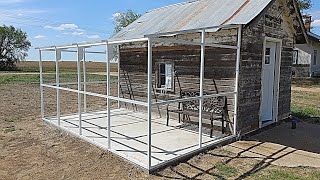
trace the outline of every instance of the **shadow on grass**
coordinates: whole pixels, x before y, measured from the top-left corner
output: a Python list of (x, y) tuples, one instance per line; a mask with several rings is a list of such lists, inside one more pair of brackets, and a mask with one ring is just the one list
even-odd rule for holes
[[(265, 176), (269, 179), (286, 179), (287, 175), (293, 173), (291, 172), (296, 170), (294, 169), (271, 168), (272, 163), (288, 155), (296, 152), (297, 150), (293, 149), (292, 151), (289, 147), (284, 147), (268, 155), (264, 155), (259, 161), (253, 156), (243, 156), (248, 152), (253, 153), (253, 148), (258, 148), (265, 145), (265, 142), (261, 142), (257, 144), (242, 150), (239, 153), (230, 155), (226, 154), (221, 154), (211, 151), (205, 153), (206, 159), (217, 158), (222, 158), (222, 162), (215, 163), (209, 168), (201, 168), (201, 166), (196, 163), (192, 163), (190, 160), (186, 162), (181, 163), (176, 166), (188, 167), (187, 171), (183, 168), (175, 167), (173, 166), (169, 168), (171, 172), (170, 175), (163, 175), (160, 173), (155, 173), (156, 176), (167, 179), (203, 179), (205, 176), (205, 179), (234, 179), (239, 180), (246, 179), (249, 177), (256, 179), (259, 179)], [(251, 165), (248, 169), (241, 166), (231, 162), (235, 160), (240, 160), (247, 161), (251, 159), (254, 159), (257, 161)], [(302, 179), (305, 177), (299, 177), (302, 175), (294, 175), (295, 179)], [(315, 175), (318, 176), (319, 172), (316, 171)], [(199, 172), (194, 174), (188, 172)], [(262, 173), (263, 170), (267, 173)], [(260, 153), (255, 155), (261, 155)], [(207, 162), (210, 163), (210, 160)]]

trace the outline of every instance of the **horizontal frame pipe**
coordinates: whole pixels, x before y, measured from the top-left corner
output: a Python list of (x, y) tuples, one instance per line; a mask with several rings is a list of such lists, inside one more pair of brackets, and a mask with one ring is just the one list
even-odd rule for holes
[(122, 40), (106, 41), (94, 43), (80, 44), (64, 45), (58, 46), (40, 47), (34, 48), (36, 49), (44, 51), (51, 51), (57, 49), (61, 49), (59, 50), (66, 49), (81, 47), (89, 48), (93, 46), (104, 46), (107, 42), (110, 45), (118, 45), (126, 43), (137, 42), (144, 42), (148, 41), (148, 38), (136, 38), (138, 39)]
[(158, 106), (164, 105), (171, 104), (171, 103), (184, 102), (192, 100), (197, 100), (210, 98), (215, 97), (222, 96), (233, 95), (237, 93), (235, 92), (225, 92), (227, 93), (223, 93), (208, 95), (198, 96), (194, 97), (186, 98), (177, 99), (165, 101), (161, 101), (153, 103), (151, 104), (154, 105), (160, 105)]
[(161, 38), (152, 38), (153, 41), (164, 42), (180, 44), (190, 45), (201, 46), (204, 44), (205, 46), (212, 47), (222, 48), (229, 49), (238, 49), (238, 47), (236, 46), (225, 45), (221, 44), (211, 43), (207, 43), (195, 42), (183, 40), (174, 39), (170, 39), (166, 38), (167, 39)]
[(215, 29), (222, 29), (220, 28), (227, 29), (234, 29), (239, 27), (239, 25), (219, 25), (217, 26), (212, 26), (200, 28), (197, 28), (185, 30), (176, 31), (160, 33), (150, 34), (144, 36), (146, 37), (150, 37), (148, 38), (156, 37), (167, 36), (165, 35), (180, 34), (196, 32), (201, 32), (202, 30)]
[(148, 38), (139, 38), (137, 39), (123, 40), (108, 41), (108, 44), (111, 45), (120, 45), (125, 43), (140, 42), (147, 42), (148, 40)]
[[(209, 98), (221, 96), (234, 95), (237, 93), (235, 92), (225, 92), (227, 93), (223, 93), (208, 95), (198, 96), (194, 97), (177, 99), (165, 101), (161, 101), (152, 103), (153, 107), (155, 105), (165, 105), (178, 102), (184, 102), (192, 100), (206, 99)], [(138, 105), (147, 106), (147, 104), (146, 102), (130, 100), (124, 98), (120, 98), (112, 96), (109, 96), (109, 98), (113, 100), (118, 100), (122, 102), (124, 102), (136, 104)], [(78, 93), (78, 90), (72, 89), (70, 88), (58, 87), (54, 85), (50, 84), (41, 84), (41, 86), (49, 88), (58, 89), (71, 92)], [(92, 96), (104, 98), (108, 98), (108, 96), (96, 93), (80, 91), (80, 93)]]
[[(93, 54), (106, 54), (106, 52), (102, 52), (101, 50), (101, 52), (97, 51), (84, 51), (84, 53)], [(60, 49), (61, 52), (65, 52), (76, 53), (78, 52), (74, 50)], [(53, 50), (45, 50), (48, 51), (55, 51)]]
[(99, 97), (107, 99), (108, 98), (112, 100), (119, 101), (123, 102), (130, 103), (147, 107), (148, 104), (146, 102), (131, 100), (126, 99), (122, 98), (118, 98), (118, 97), (104, 95), (96, 93), (80, 91), (74, 89), (59, 87), (51, 85), (46, 84), (42, 84), (41, 86), (49, 88), (57, 89), (67, 91), (76, 93), (80, 92), (81, 94), (85, 94), (91, 96)]
[[(106, 81), (94, 81), (90, 82), (83, 82), (81, 83), (82, 85), (87, 84), (87, 85), (90, 84), (105, 84), (108, 82)], [(77, 85), (77, 83), (75, 82), (68, 82), (64, 83), (60, 83), (60, 85)], [(56, 85), (56, 83), (45, 83), (48, 85)], [(117, 83), (117, 81), (111, 81), (111, 83)]]
[(135, 42), (144, 42), (148, 41), (148, 38), (159, 38), (159, 37), (168, 35), (173, 34), (179, 34), (197, 32), (201, 32), (201, 30), (211, 29), (220, 28), (226, 29), (226, 28), (230, 29), (239, 27), (239, 25), (220, 25), (218, 26), (214, 26), (202, 28), (198, 28), (194, 29), (177, 31), (169, 32), (154, 34), (145, 35), (145, 37), (144, 38), (140, 38), (125, 40), (121, 40), (105, 41), (93, 43), (78, 44), (66, 45), (57, 46), (41, 47), (34, 48), (36, 49), (44, 51), (48, 51), (58, 49), (67, 49), (71, 48), (84, 47), (89, 48), (93, 46), (101, 46), (106, 44), (107, 41), (109, 45), (118, 45), (126, 43)]

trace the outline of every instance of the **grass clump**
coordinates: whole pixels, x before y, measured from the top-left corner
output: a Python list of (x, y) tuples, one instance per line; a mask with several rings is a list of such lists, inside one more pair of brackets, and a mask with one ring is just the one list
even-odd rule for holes
[(312, 107), (302, 107), (293, 105), (291, 109), (292, 112), (294, 116), (295, 116), (302, 119), (312, 118), (316, 117), (320, 117), (320, 109)]
[(318, 180), (320, 177), (320, 173), (318, 170), (312, 169), (313, 168), (307, 170), (303, 168), (302, 169), (294, 168), (284, 168), (272, 167), (274, 168), (264, 170), (252, 175), (249, 179), (270, 180)]
[(236, 175), (237, 175), (238, 171), (238, 169), (230, 165), (223, 163), (219, 163), (215, 166), (218, 173), (219, 174), (222, 176), (227, 177), (232, 177)]

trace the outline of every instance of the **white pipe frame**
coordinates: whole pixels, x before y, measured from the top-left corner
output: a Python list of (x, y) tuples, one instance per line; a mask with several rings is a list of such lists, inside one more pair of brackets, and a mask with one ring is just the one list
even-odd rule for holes
[[(148, 110), (147, 115), (148, 122), (147, 157), (147, 164), (146, 166), (149, 170), (153, 168), (151, 161), (152, 161), (152, 153), (151, 149), (152, 145), (152, 106), (163, 105), (179, 102), (183, 102), (193, 100), (199, 100), (199, 148), (202, 148), (202, 108), (204, 99), (213, 97), (230, 95), (234, 96), (234, 123), (233, 136), (237, 135), (237, 118), (238, 104), (239, 78), (241, 53), (242, 25), (237, 25), (238, 31), (237, 46), (221, 45), (223, 44), (206, 43), (205, 38), (206, 28), (187, 31), (175, 32), (173, 33), (178, 33), (199, 32), (201, 29), (201, 42), (194, 42), (182, 40), (163, 38), (159, 38), (159, 37), (170, 34), (166, 33), (155, 35), (149, 35), (144, 38), (128, 40), (107, 42), (108, 41), (103, 42), (79, 45), (81, 44), (67, 46), (51, 47), (38, 48), (40, 57), (40, 79), (41, 101), (41, 115), (44, 120), (44, 105), (43, 88), (45, 87), (52, 88), (57, 90), (57, 114), (58, 126), (60, 126), (60, 90), (78, 93), (79, 129), (80, 136), (82, 134), (81, 113), (81, 94), (84, 94), (84, 106), (85, 112), (87, 111), (86, 106), (86, 96), (93, 96), (107, 99), (107, 106), (108, 149), (112, 152), (111, 143), (111, 122), (110, 109), (111, 107), (110, 100), (118, 101), (118, 108), (120, 108), (120, 102), (130, 103), (147, 107)], [(201, 46), (200, 78), (200, 96), (194, 97), (177, 99), (164, 101), (152, 102), (152, 47), (154, 42), (162, 42), (191, 45), (197, 45)], [(131, 42), (147, 42), (148, 46), (148, 79), (147, 102), (133, 100), (122, 98), (120, 98), (120, 56), (118, 60), (118, 80), (113, 82), (118, 82), (118, 93), (117, 97), (111, 96), (110, 91), (111, 79), (110, 70), (110, 59), (108, 51), (108, 46), (113, 45), (117, 46), (117, 53), (120, 54), (119, 45)], [(237, 49), (235, 87), (235, 91), (209, 95), (204, 95), (203, 91), (204, 71), (205, 65), (205, 46), (230, 49)], [(83, 50), (83, 64), (84, 82), (81, 82), (80, 61), (79, 48), (88, 48), (94, 46), (99, 46), (101, 45), (106, 46), (106, 52), (105, 52), (107, 64), (107, 82), (103, 81), (87, 82), (86, 78), (85, 55), (88, 51)], [(58, 63), (59, 61), (57, 53), (63, 51), (68, 52), (67, 48), (77, 48), (78, 90), (61, 87), (61, 85), (70, 84), (76, 84), (74, 83), (59, 83), (59, 67)], [(41, 51), (51, 51), (54, 50), (56, 54), (56, 83), (48, 84), (43, 84), (42, 57)], [(107, 83), (107, 95), (89, 92), (87, 92), (86, 85), (91, 83)], [(81, 85), (85, 85), (82, 92)], [(235, 26), (225, 26), (231, 28)]]
[(162, 33), (150, 34), (144, 36), (147, 37), (151, 38), (165, 36), (170, 36), (178, 34), (182, 34), (198, 32), (202, 32), (202, 30), (213, 29), (218, 29), (216, 30), (223, 29), (232, 29), (237, 28), (240, 26), (238, 25), (218, 25), (216, 26), (211, 26), (207, 27), (199, 28), (184, 30), (175, 31), (171, 32), (166, 32)]
[(152, 144), (152, 92), (151, 94), (152, 88), (152, 49), (152, 42), (150, 38), (148, 41), (148, 69), (147, 67), (148, 75), (148, 97), (147, 101), (148, 105), (147, 107), (148, 119), (148, 133), (147, 131), (148, 136), (148, 140), (147, 144), (148, 146), (147, 153), (147, 157), (148, 163), (147, 165), (148, 169), (151, 169), (152, 165), (151, 160), (152, 162), (152, 154), (151, 150)]
[[(55, 48), (55, 52), (56, 66), (56, 86), (59, 87), (60, 87), (59, 80), (60, 82), (59, 75), (59, 61), (61, 57), (61, 52), (59, 52), (57, 48)], [(60, 125), (60, 90), (58, 89), (56, 89), (56, 101), (57, 111), (56, 113), (58, 125)]]
[[(83, 56), (82, 54), (83, 58), (82, 56), (83, 60), (83, 84), (81, 81), (81, 83), (83, 86), (83, 91), (86, 92), (87, 90), (87, 86), (88, 82), (87, 84), (86, 71), (86, 57), (85, 48), (83, 48)], [(85, 114), (87, 111), (87, 97), (85, 93), (83, 96), (84, 100), (83, 98), (83, 107), (84, 105), (83, 110)]]
[[(203, 96), (203, 82), (204, 76), (205, 58), (205, 30), (202, 30), (201, 35), (201, 46), (200, 69), (200, 97), (204, 97)], [(201, 98), (199, 100), (199, 148), (203, 147), (202, 146), (202, 126), (203, 106), (203, 99)]]
[(78, 108), (79, 124), (79, 134), (82, 135), (82, 103), (81, 98), (82, 94), (80, 93), (81, 91), (81, 61), (83, 57), (83, 55), (81, 55), (82, 52), (78, 46), (77, 48), (77, 70), (78, 78), (77, 76), (78, 82)]
[(106, 42), (108, 42), (109, 45), (120, 45), (125, 43), (142, 42), (147, 42), (148, 40), (148, 38), (136, 38), (138, 39), (122, 40), (118, 40), (120, 41), (115, 40), (115, 41), (104, 41), (95, 43), (79, 44), (81, 43), (69, 45), (54, 46), (44, 47), (38, 47), (34, 49), (36, 49), (44, 51), (51, 51), (57, 49), (61, 49), (61, 50), (65, 49), (81, 47), (88, 48), (95, 46), (101, 46), (106, 44)]
[[(118, 64), (117, 69), (118, 73), (117, 71), (118, 79), (117, 85), (118, 89), (117, 87), (118, 92), (117, 93), (119, 99), (120, 97), (120, 92), (121, 94), (120, 89), (120, 85), (121, 87), (120, 80), (120, 74), (121, 76), (120, 72), (121, 68), (120, 70), (120, 61), (121, 63), (120, 58), (120, 47), (118, 44), (117, 47), (118, 61), (117, 66)], [(122, 108), (121, 107), (120, 101), (117, 101), (118, 105), (118, 108)]]
[(237, 51), (236, 68), (236, 73), (235, 86), (235, 90), (236, 94), (234, 96), (234, 119), (233, 134), (236, 135), (237, 135), (237, 121), (238, 109), (238, 105), (239, 87), (239, 83), (240, 69), (241, 53), (242, 35), (242, 26), (241, 24), (238, 28), (238, 34), (237, 32), (238, 37), (237, 42)]
[[(43, 67), (42, 56), (42, 52), (43, 51), (39, 50), (39, 68), (40, 74), (39, 72), (40, 76), (40, 84), (43, 84)], [(44, 90), (43, 86), (40, 86), (40, 93), (41, 109), (41, 117), (44, 118)]]
[(129, 103), (138, 105), (147, 107), (147, 103), (145, 102), (133, 100), (123, 98), (119, 98), (117, 97), (104, 95), (96, 93), (80, 91), (74, 89), (61, 87), (53, 86), (55, 85), (42, 84), (43, 87), (49, 87), (47, 88), (57, 89), (70, 92), (77, 93), (85, 94), (91, 96), (103, 98), (107, 99), (108, 97), (111, 100), (119, 101)]
[[(94, 84), (107, 84), (107, 81), (93, 81), (89, 82), (81, 82), (82, 85), (87, 84), (85, 85)], [(78, 82), (67, 82), (65, 83), (60, 83), (59, 82), (60, 86), (69, 85), (78, 85)], [(56, 85), (56, 83), (45, 83), (48, 85)], [(112, 81), (112, 83), (116, 82), (118, 81)]]
[(108, 96), (107, 101), (107, 128), (108, 132), (107, 130), (108, 144), (108, 148), (111, 149), (111, 120), (110, 107), (111, 109), (110, 102), (110, 87), (111, 89), (110, 84), (110, 60), (108, 46), (108, 42), (106, 42), (106, 52), (107, 68), (107, 98)]
[(223, 48), (228, 49), (237, 49), (237, 46), (224, 45), (220, 44), (212, 43), (198, 42), (183, 40), (177, 39), (161, 38), (152, 38), (153, 41), (165, 42), (170, 43), (180, 44), (189, 45), (201, 46), (203, 45), (211, 47)]

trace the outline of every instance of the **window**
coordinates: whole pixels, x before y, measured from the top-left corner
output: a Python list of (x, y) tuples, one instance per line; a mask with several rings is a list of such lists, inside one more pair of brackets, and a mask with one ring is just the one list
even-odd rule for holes
[(270, 58), (271, 52), (271, 48), (266, 48), (265, 57), (265, 64), (270, 64)]
[(317, 65), (317, 55), (318, 51), (316, 50), (314, 50), (313, 59), (313, 65)]
[(298, 64), (298, 50), (294, 50), (293, 53), (293, 64)]
[(174, 75), (173, 63), (158, 63), (158, 75), (157, 84), (157, 88), (171, 90), (175, 89), (174, 88), (173, 73)]

